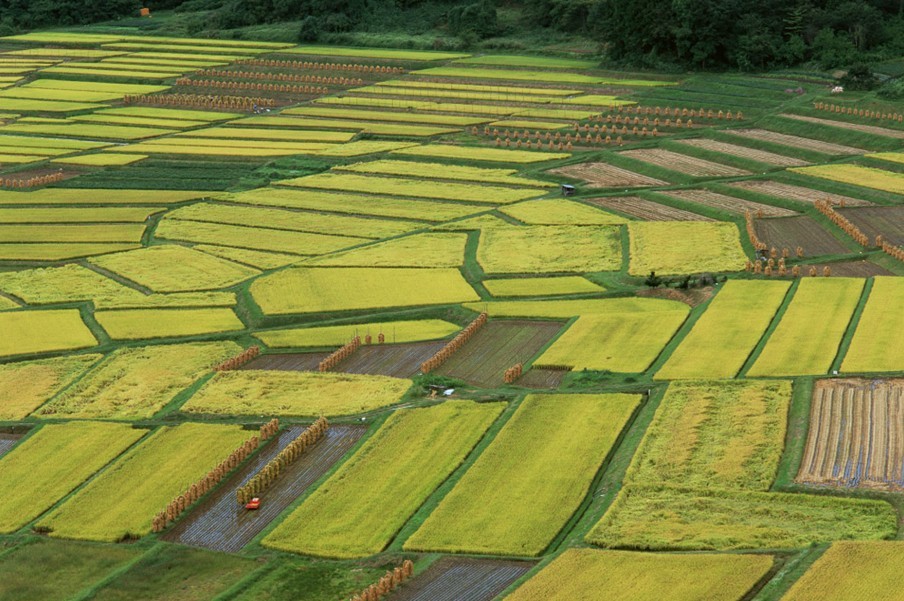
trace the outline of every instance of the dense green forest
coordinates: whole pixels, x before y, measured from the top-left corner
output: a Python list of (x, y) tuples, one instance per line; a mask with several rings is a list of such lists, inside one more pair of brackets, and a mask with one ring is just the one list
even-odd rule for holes
[(134, 16), (143, 3), (155, 11), (174, 11), (187, 34), (240, 37), (243, 29), (278, 23), (291, 28), (292, 37), (300, 41), (355, 43), (362, 39), (375, 44), (385, 35), (388, 43), (437, 47), (525, 49), (524, 40), (579, 40), (613, 64), (663, 69), (670, 68), (759, 70), (808, 63), (822, 69), (843, 68), (859, 62), (872, 62), (904, 54), (904, 0), (643, 0), (243, 0), (93, 0), (0, 0), (0, 31), (8, 33), (46, 27), (75, 25)]

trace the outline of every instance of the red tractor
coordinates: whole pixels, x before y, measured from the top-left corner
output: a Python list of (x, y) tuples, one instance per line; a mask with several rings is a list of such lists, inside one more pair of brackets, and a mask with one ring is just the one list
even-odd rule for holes
[(243, 507), (247, 510), (256, 510), (260, 508), (261, 502), (260, 498), (254, 497)]

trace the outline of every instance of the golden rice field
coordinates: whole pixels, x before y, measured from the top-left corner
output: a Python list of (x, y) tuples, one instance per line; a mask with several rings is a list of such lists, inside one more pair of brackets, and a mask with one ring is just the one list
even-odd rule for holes
[(580, 276), (555, 276), (547, 277), (504, 278), (484, 280), (481, 284), (495, 297), (515, 297), (548, 296), (575, 294), (591, 294), (605, 292), (603, 287)]
[(258, 274), (257, 270), (195, 250), (177, 245), (159, 245), (122, 253), (110, 254), (90, 259), (91, 263), (156, 292), (177, 292), (210, 290), (229, 287)]
[(598, 469), (608, 455), (620, 432), (640, 402), (638, 395), (579, 395), (554, 394), (527, 396), (493, 441), (419, 529), (404, 545), (408, 550), (461, 552), (523, 556), (536, 556), (542, 553), (583, 500)]
[(379, 334), (384, 334), (386, 344), (413, 342), (441, 339), (457, 332), (461, 329), (458, 325), (439, 319), (426, 319), (422, 320), (412, 320), (358, 323), (330, 326), (291, 328), (258, 332), (254, 335), (270, 348), (329, 347), (336, 347), (344, 345), (356, 336), (361, 336), (362, 341), (366, 335), (371, 335), (375, 345)]
[(615, 271), (621, 267), (621, 234), (619, 229), (611, 226), (527, 226), (523, 227), (499, 227), (482, 231), (476, 258), (487, 274), (510, 273), (551, 273), (566, 272)]
[(634, 221), (628, 225), (630, 244), (630, 274), (644, 276), (654, 271), (661, 275), (709, 272), (736, 271), (743, 268), (746, 257), (740, 242), (740, 232), (735, 224), (723, 222), (702, 222)]
[(463, 460), (504, 408), (502, 403), (475, 403), (468, 401), (448, 401), (437, 406), (399, 410), (391, 415), (361, 449), (261, 541), (265, 547), (325, 557), (350, 558), (367, 556), (382, 551), (402, 525)]
[[(398, 122), (425, 125), (465, 126), (488, 121), (491, 119), (479, 120), (475, 118), (450, 115), (438, 115), (426, 113), (379, 111), (328, 106), (313, 106), (294, 109), (289, 109), (283, 114), (310, 117), (321, 117), (325, 118), (385, 122)], [(432, 103), (420, 108), (432, 108)]]
[(106, 224), (72, 225), (49, 224), (43, 225), (25, 224), (0, 225), (0, 243), (22, 243), (39, 242), (62, 243), (139, 243), (146, 227), (142, 224)]
[(460, 159), (483, 162), (520, 163), (533, 163), (567, 158), (572, 156), (568, 153), (557, 153), (536, 151), (516, 150), (479, 147), (467, 147), (438, 144), (433, 144), (422, 146), (414, 146), (395, 151), (391, 154), (415, 157), (426, 157), (444, 159)]
[(333, 46), (326, 48), (319, 46), (295, 46), (289, 50), (289, 53), (296, 54), (323, 56), (324, 51), (328, 52), (327, 56), (342, 57), (360, 57), (372, 59), (383, 59), (413, 61), (443, 61), (468, 57), (468, 54), (460, 53), (413, 50), (401, 50), (378, 48), (341, 47)]
[(732, 378), (738, 373), (768, 327), (790, 288), (789, 282), (730, 280), (724, 284), (689, 333), (682, 341), (656, 375), (657, 379)]
[(833, 543), (829, 548), (791, 588), (783, 599), (790, 601), (854, 601), (865, 599), (880, 601), (892, 601), (898, 598), (900, 593), (899, 580), (904, 561), (902, 553), (904, 543), (897, 541), (865, 542), (839, 541)]
[(499, 211), (528, 225), (618, 225), (628, 223), (627, 219), (618, 215), (597, 209), (586, 204), (558, 199), (539, 199), (526, 201), (500, 207)]
[(674, 601), (739, 601), (772, 568), (773, 560), (769, 555), (717, 554), (654, 554), (625, 551), (602, 551), (590, 549), (568, 549), (508, 597), (512, 601), (592, 601), (599, 598), (600, 591), (606, 591), (606, 599), (613, 601), (658, 601), (665, 598)]
[(163, 190), (144, 190), (79, 188), (42, 188), (37, 190), (26, 192), (0, 190), (0, 205), (34, 204), (41, 205), (45, 204), (64, 205), (124, 204), (131, 205), (154, 205), (175, 203), (198, 199), (210, 196), (211, 192), (197, 191)]
[(95, 346), (97, 341), (82, 319), (78, 309), (49, 309), (47, 310), (19, 310), (0, 313), (0, 332), (4, 332), (0, 339), (0, 357), (8, 357), (55, 351), (64, 351), (81, 349)]
[(596, 299), (502, 301), (465, 303), (465, 307), (475, 311), (485, 311), (492, 317), (568, 318), (590, 314), (673, 311), (686, 310), (686, 305), (677, 301), (631, 297)]
[(98, 153), (96, 154), (86, 155), (54, 159), (50, 162), (54, 163), (101, 167), (110, 166), (123, 166), (138, 162), (147, 158), (147, 155), (119, 155), (107, 153)]
[(847, 164), (835, 164), (795, 168), (789, 169), (792, 171), (819, 178), (881, 190), (898, 194), (904, 194), (904, 174), (864, 166)]
[(129, 425), (87, 421), (44, 425), (0, 459), (0, 482), (5, 490), (0, 502), (0, 532), (11, 533), (36, 518), (92, 476), (146, 434), (146, 430), (133, 428)]
[(239, 319), (231, 308), (164, 308), (162, 309), (123, 309), (99, 311), (95, 312), (95, 318), (113, 340), (131, 340), (180, 337), (236, 331), (246, 329), (245, 324)]
[(11, 244), (0, 244), (0, 259), (16, 261), (57, 261), (140, 248), (138, 244), (114, 243), (13, 243)]
[(299, 257), (292, 255), (263, 251), (204, 244), (196, 244), (193, 248), (212, 256), (217, 257), (262, 270), (279, 268), (299, 261)]
[(256, 370), (237, 370), (218, 373), (210, 380), (181, 407), (181, 411), (190, 414), (217, 415), (268, 415), (306, 417), (350, 415), (369, 411), (396, 404), (411, 386), (410, 381), (393, 377), (355, 374)]
[(829, 371), (854, 311), (859, 303), (864, 283), (863, 279), (847, 278), (831, 278), (825, 279), (808, 278), (801, 280), (780, 322), (769, 338), (759, 357), (747, 373), (751, 376), (779, 376), (821, 374)]
[(63, 504), (38, 522), (39, 527), (49, 529), (52, 537), (115, 542), (127, 537), (140, 537), (150, 533), (152, 520), (169, 502), (210, 471), (249, 437), (249, 432), (238, 426), (194, 424), (188, 423), (177, 426), (161, 427)]
[(49, 304), (103, 299), (103, 302), (123, 302), (136, 301), (144, 295), (88, 268), (73, 263), (59, 267), (36, 268), (18, 271), (0, 272), (0, 291), (13, 295), (31, 305)]
[(210, 371), (218, 363), (241, 352), (242, 348), (233, 342), (198, 342), (184, 344), (137, 347), (123, 347), (109, 355), (73, 386), (39, 409), (35, 415), (39, 417), (98, 418), (127, 420), (148, 418), (172, 401), (176, 394)]
[(904, 314), (898, 309), (904, 305), (904, 286), (899, 278), (889, 277), (876, 277), (851, 342), (841, 366), (842, 371), (850, 373), (863, 372), (890, 372), (904, 370), (904, 348), (898, 340), (898, 335), (904, 327)]
[(308, 188), (401, 196), (406, 197), (501, 204), (532, 198), (545, 194), (545, 190), (528, 188), (524, 189), (476, 184), (452, 183), (439, 183), (421, 180), (359, 175), (347, 173), (323, 173), (280, 182), (280, 184)]
[(672, 311), (612, 313), (582, 316), (563, 333), (536, 361), (537, 365), (567, 366), (576, 370), (588, 369), (632, 373), (643, 372), (650, 366), (686, 319), (689, 311), (685, 309)]
[(409, 267), (432, 268), (457, 267), (463, 264), (468, 234), (460, 233), (422, 233), (377, 243), (370, 245), (324, 256), (306, 261), (305, 265), (348, 267)]
[(457, 269), (377, 268), (293, 268), (262, 277), (254, 281), (250, 287), (251, 295), (265, 314), (314, 313), (319, 312), (458, 303), (478, 300), (478, 296)]

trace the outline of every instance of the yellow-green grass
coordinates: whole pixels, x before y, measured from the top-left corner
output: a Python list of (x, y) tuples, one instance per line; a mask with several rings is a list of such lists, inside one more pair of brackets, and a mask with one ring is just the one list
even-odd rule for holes
[(112, 101), (121, 98), (120, 94), (108, 92), (100, 92), (84, 90), (63, 90), (38, 88), (32, 89), (26, 85), (3, 90), (0, 94), (0, 98), (52, 100), (95, 103)]
[(263, 546), (310, 555), (344, 558), (362, 557), (380, 552), (409, 518), (464, 459), (505, 406), (501, 403), (475, 403), (467, 401), (448, 401), (437, 406), (401, 410), (391, 415), (376, 434), (350, 459), (263, 540)]
[(532, 108), (524, 110), (522, 106), (517, 112), (513, 113), (513, 117), (518, 118), (542, 118), (576, 120), (583, 120), (588, 119), (598, 114), (598, 111), (592, 111), (558, 107), (552, 108)]
[(17, 310), (0, 313), (0, 330), (3, 334), (0, 338), (0, 357), (7, 357), (55, 351), (73, 350), (92, 347), (97, 344), (97, 340), (84, 323), (78, 309), (55, 309), (53, 310)]
[(441, 183), (415, 179), (359, 175), (350, 173), (327, 172), (289, 180), (281, 181), (280, 184), (298, 187), (413, 197), (445, 200), (496, 203), (508, 203), (535, 197), (545, 194), (547, 190), (528, 188), (517, 188), (476, 184), (454, 183)]
[(0, 484), (5, 489), (0, 504), (0, 532), (7, 533), (13, 532), (37, 517), (115, 458), (142, 437), (147, 431), (133, 428), (129, 425), (94, 422), (71, 422), (64, 424), (53, 424), (44, 426), (0, 459)]
[(21, 307), (19, 303), (8, 298), (4, 296), (0, 296), (0, 310), (5, 310), (18, 308)]
[(24, 164), (43, 160), (50, 157), (43, 155), (27, 155), (5, 154), (0, 154), (0, 164), (6, 163), (7, 164)]
[(485, 79), (531, 81), (538, 81), (552, 83), (599, 84), (615, 84), (623, 86), (652, 87), (675, 85), (675, 82), (656, 80), (644, 80), (624, 79), (555, 71), (538, 71), (526, 69), (510, 69), (453, 67), (436, 67), (412, 72), (414, 75), (436, 77), (458, 77), (470, 79)]
[(146, 50), (164, 52), (169, 51), (198, 53), (198, 57), (202, 58), (206, 54), (218, 54), (227, 55), (231, 52), (234, 59), (247, 58), (242, 55), (255, 55), (270, 52), (270, 49), (262, 48), (235, 46), (221, 46), (204, 44), (174, 43), (146, 42), (136, 40), (127, 42), (116, 42), (103, 44), (104, 49), (121, 50), (132, 52), (138, 52)]
[(362, 267), (417, 267), (426, 268), (459, 267), (464, 263), (465, 248), (467, 241), (467, 233), (423, 233), (378, 243), (368, 246), (312, 259), (303, 264), (310, 266)]
[(38, 79), (22, 87), (30, 89), (46, 89), (103, 92), (114, 93), (119, 95), (140, 94), (151, 94), (167, 90), (169, 86), (110, 83), (87, 81), (79, 81), (56, 79)]
[[(27, 147), (5, 146), (0, 146), (0, 154), (5, 155), (22, 155), (33, 156), (38, 159), (43, 158), (67, 154), (73, 151), (68, 149), (44, 147)], [(18, 162), (14, 160), (8, 162)]]
[(900, 344), (899, 335), (904, 329), (904, 313), (900, 310), (904, 303), (904, 281), (894, 277), (876, 277), (853, 338), (842, 363), (842, 370), (846, 372), (887, 372), (904, 370), (904, 345)]
[(805, 167), (791, 168), (790, 171), (824, 179), (871, 188), (898, 194), (904, 194), (904, 174), (864, 166), (848, 164), (834, 164)]
[[(453, 202), (439, 202), (391, 198), (372, 196), (300, 190), (285, 188), (262, 188), (223, 196), (224, 200), (258, 206), (272, 206), (301, 209), (420, 220), (435, 222), (461, 218), (487, 209), (485, 205), (481, 205)], [(0, 193), (0, 204), (4, 200)]]
[(80, 354), (49, 359), (11, 363), (0, 365), (0, 420), (20, 420), (24, 418), (83, 373), (102, 357), (97, 354)]
[(169, 204), (207, 197), (215, 193), (202, 191), (106, 189), (46, 188), (27, 192), (0, 190), (0, 205), (9, 205), (26, 204), (31, 205), (60, 204), (64, 205), (75, 204), (122, 204), (126, 205)]
[(50, 162), (55, 163), (89, 166), (122, 166), (131, 164), (148, 158), (147, 155), (119, 155), (107, 153), (98, 153), (73, 157), (54, 159)]
[(72, 225), (48, 224), (39, 225), (33, 224), (19, 224), (15, 225), (0, 225), (0, 243), (57, 242), (123, 242), (140, 243), (145, 228), (144, 224), (106, 224)]
[(620, 231), (617, 227), (605, 226), (511, 226), (486, 229), (482, 231), (476, 258), (486, 273), (541, 273), (609, 271), (618, 270), (621, 264), (621, 252)]
[(143, 419), (151, 416), (171, 401), (176, 394), (190, 385), (220, 362), (239, 353), (243, 349), (234, 343), (223, 341), (122, 348), (114, 352), (78, 382), (38, 410), (35, 415), (39, 417), (99, 418), (112, 419)]
[(39, 521), (39, 527), (49, 529), (52, 537), (114, 542), (127, 537), (140, 537), (150, 533), (153, 518), (169, 502), (210, 471), (244, 441), (249, 438), (249, 433), (239, 426), (194, 424), (188, 423), (177, 426), (160, 428), (55, 510)]
[(80, 265), (71, 264), (63, 266), (0, 272), (0, 290), (33, 305), (86, 301), (103, 298), (114, 301), (120, 299), (125, 301), (145, 296), (141, 292), (125, 286), (101, 274)]
[(604, 288), (580, 276), (555, 276), (553, 277), (540, 277), (510, 278), (483, 280), (482, 285), (495, 297), (514, 297), (547, 296), (575, 294), (589, 294), (605, 292)]
[(780, 281), (733, 280), (726, 282), (688, 334), (655, 376), (659, 379), (732, 378), (738, 373), (764, 333), (787, 294), (790, 283)]
[(16, 261), (55, 261), (122, 251), (138, 248), (138, 244), (101, 243), (97, 244), (85, 243), (50, 243), (46, 244), (34, 243), (22, 243), (18, 244), (0, 244), (0, 259)]
[(227, 48), (246, 48), (267, 49), (274, 50), (291, 48), (294, 44), (279, 42), (268, 42), (253, 40), (239, 40), (205, 39), (186, 37), (160, 36), (132, 35), (126, 35), (122, 36), (117, 36), (117, 40), (108, 40), (107, 43), (122, 41), (127, 41), (145, 43), (156, 43), (192, 45), (199, 46), (205, 45), (210, 46), (217, 46)]
[(743, 268), (746, 256), (741, 245), (738, 227), (734, 223), (718, 222), (701, 222), (635, 221), (628, 224), (630, 243), (630, 262), (629, 273), (633, 275), (648, 275), (652, 270), (660, 274), (684, 274), (706, 272), (736, 271)]
[(93, 264), (122, 276), (157, 292), (171, 292), (209, 290), (229, 287), (258, 274), (257, 270), (229, 261), (213, 257), (205, 253), (178, 245), (159, 245), (138, 250), (97, 257), (90, 260)]
[(658, 356), (686, 319), (689, 309), (655, 312), (629, 312), (582, 316), (535, 361), (539, 365), (569, 366), (576, 370), (606, 370), (616, 372), (637, 373), (645, 371)]
[(342, 416), (370, 411), (396, 404), (411, 386), (410, 380), (384, 376), (336, 373), (252, 370), (237, 370), (218, 373), (181, 407), (181, 411), (190, 414), (215, 415)]
[[(359, 96), (344, 96), (332, 96), (314, 99), (313, 103), (317, 105), (363, 106), (370, 107), (376, 107), (400, 109), (408, 110), (413, 109), (430, 109), (435, 107), (436, 103), (428, 101), (393, 97), (386, 98)], [(292, 114), (283, 112), (282, 115)]]
[(513, 128), (517, 130), (527, 129), (532, 130), (554, 130), (563, 128), (568, 126), (568, 123), (560, 122), (541, 121), (529, 120), (509, 119), (507, 120), (502, 120), (490, 123), (489, 127), (496, 129), (509, 128)]
[(605, 591), (606, 601), (659, 601), (666, 598), (672, 601), (738, 601), (764, 577), (773, 565), (773, 558), (764, 554), (654, 554), (625, 551), (603, 551), (588, 549), (569, 549), (506, 598), (510, 601), (594, 601), (600, 598), (601, 591)]
[(432, 231), (484, 231), (494, 229), (513, 227), (512, 224), (494, 215), (488, 211), (465, 219), (449, 222), (431, 227)]
[(162, 308), (221, 307), (235, 307), (237, 302), (235, 293), (227, 292), (184, 292), (169, 294), (153, 294), (149, 295), (139, 294), (130, 296), (96, 297), (92, 299), (96, 310), (113, 309)]
[(614, 394), (584, 395), (553, 394), (549, 395), (528, 395), (493, 441), (419, 529), (405, 544), (406, 550), (439, 551), (526, 556), (540, 555), (583, 501), (597, 472), (641, 399), (638, 395)]
[(110, 143), (60, 138), (37, 137), (6, 134), (0, 135), (0, 145), (7, 147), (18, 147), (21, 149), (37, 147), (71, 151), (80, 150), (88, 150), (108, 146)]
[(32, 123), (15, 123), (4, 127), (4, 131), (43, 135), (60, 135), (89, 138), (133, 140), (152, 137), (173, 133), (173, 130), (160, 128), (140, 127), (72, 122), (70, 123), (38, 124)]
[(441, 339), (460, 331), (460, 326), (439, 319), (426, 319), (422, 320), (412, 320), (358, 323), (342, 325), (284, 329), (256, 332), (255, 336), (270, 348), (326, 347), (340, 346), (348, 342), (357, 335), (363, 339), (368, 335), (372, 336), (373, 343), (377, 344), (378, 334), (384, 334), (386, 344), (413, 342)]
[(790, 589), (782, 599), (786, 601), (858, 601), (868, 599), (872, 601), (895, 601), (900, 598), (900, 579), (904, 564), (904, 543), (896, 541), (858, 542), (840, 541), (834, 543)]
[[(205, 144), (193, 145), (186, 145), (186, 140), (175, 141), (171, 137), (155, 142), (140, 143), (108, 149), (108, 152), (116, 152), (136, 154), (184, 155), (242, 157), (278, 157), (299, 154), (312, 154), (331, 145), (315, 143), (292, 143), (292, 147), (288, 148), (244, 147), (235, 147), (225, 141), (219, 143), (222, 145), (209, 145)], [(266, 141), (258, 144), (266, 145)]]
[(243, 330), (245, 326), (231, 308), (167, 308), (163, 309), (131, 309), (96, 311), (95, 318), (113, 340), (129, 340), (180, 337)]
[(586, 95), (572, 97), (561, 100), (562, 103), (567, 104), (590, 106), (614, 107), (619, 106), (633, 105), (637, 102), (626, 100), (622, 100), (610, 95), (588, 94)]
[[(98, 34), (93, 34), (62, 32), (29, 32), (29, 33), (3, 37), (2, 40), (13, 42), (28, 42), (42, 44), (89, 44), (91, 45), (112, 42), (122, 39), (121, 36)], [(29, 51), (13, 51), (9, 54), (27, 53)]]
[(791, 382), (774, 380), (736, 381), (699, 380), (671, 383), (625, 477), (627, 484), (650, 486), (670, 486), (680, 488), (768, 491), (775, 477), (784, 447), (787, 417), (791, 396)]
[(118, 65), (131, 65), (135, 68), (139, 68), (151, 66), (158, 67), (166, 67), (180, 69), (188, 72), (210, 67), (225, 66), (228, 62), (217, 60), (198, 60), (138, 57), (131, 54), (126, 55), (106, 58), (99, 62), (105, 66)]
[(207, 125), (210, 122), (198, 120), (194, 121), (181, 119), (172, 119), (106, 114), (102, 111), (85, 115), (79, 115), (71, 117), (70, 121), (113, 124), (120, 125), (129, 125), (155, 127), (159, 127), (169, 129), (182, 129)]
[(821, 279), (808, 278), (801, 281), (781, 321), (769, 338), (759, 357), (748, 372), (748, 376), (773, 376), (810, 375), (827, 373), (832, 364), (853, 313), (859, 302), (864, 283), (864, 279), (848, 278)]
[(192, 248), (206, 253), (210, 255), (262, 270), (273, 269), (291, 264), (299, 261), (299, 257), (292, 255), (221, 246), (201, 244)]
[(429, 81), (406, 78), (380, 82), (379, 86), (392, 86), (406, 88), (432, 88), (450, 90), (488, 91), (512, 94), (534, 94), (554, 96), (567, 96), (581, 93), (581, 90), (543, 87), (503, 86), (488, 84), (468, 84), (454, 83), (447, 81)]
[(114, 69), (105, 69), (101, 63), (76, 63), (66, 63), (67, 66), (56, 66), (45, 69), (45, 73), (99, 77), (109, 77), (121, 79), (162, 80), (176, 77), (182, 75), (183, 71), (177, 69), (162, 71), (134, 68), (130, 70)]
[(207, 203), (199, 203), (173, 210), (167, 214), (167, 218), (180, 220), (264, 227), (276, 227), (280, 229), (347, 236), (366, 240), (398, 236), (419, 228), (421, 224), (409, 221), (387, 220), (310, 212), (288, 211), (281, 209), (241, 206)]
[(457, 269), (376, 268), (296, 268), (284, 270), (255, 280), (250, 287), (251, 295), (265, 314), (314, 313), (336, 311), (458, 303), (478, 300), (478, 296)]
[(596, 61), (566, 58), (518, 55), (482, 55), (456, 60), (456, 64), (470, 64), (500, 66), (551, 68), (591, 69), (597, 66)]
[(177, 135), (176, 138), (185, 137), (217, 138), (221, 142), (233, 139), (252, 139), (256, 141), (271, 140), (327, 142), (345, 142), (351, 140), (355, 134), (348, 132), (320, 130), (283, 129), (261, 128), (245, 128), (220, 126), (207, 129), (197, 130)]
[(292, 109), (288, 109), (282, 114), (316, 117), (384, 122), (396, 122), (452, 126), (461, 126), (472, 125), (486, 121), (471, 117), (423, 113), (382, 111), (377, 110), (342, 108), (319, 106), (305, 106)]
[(378, 160), (334, 167), (336, 170), (357, 172), (358, 173), (455, 180), (501, 184), (520, 186), (548, 187), (557, 185), (551, 182), (522, 178), (517, 176), (518, 171), (514, 169), (484, 168), (441, 163), (395, 160)]
[(107, 108), (104, 104), (57, 101), (35, 100), (25, 100), (9, 98), (0, 98), (0, 111), (33, 112), (46, 113), (44, 112), (61, 113), (66, 113), (91, 110), (101, 108)]
[(284, 51), (288, 53), (332, 57), (358, 57), (368, 59), (382, 59), (412, 61), (443, 61), (464, 58), (470, 55), (462, 53), (410, 50), (398, 50), (378, 48), (339, 47), (335, 46), (297, 46)]
[(163, 209), (140, 207), (69, 208), (50, 208), (46, 207), (38, 208), (22, 207), (20, 208), (0, 208), (0, 223), (7, 224), (18, 223), (22, 224), (33, 223), (101, 223), (107, 222), (118, 223), (142, 223), (151, 215)]
[(393, 154), (411, 156), (478, 161), (510, 163), (530, 163), (562, 159), (570, 157), (569, 153), (557, 153), (490, 148), (484, 147), (472, 147), (438, 144), (419, 146), (394, 151)]
[(677, 301), (631, 297), (622, 298), (571, 300), (507, 301), (468, 303), (463, 306), (477, 312), (487, 311), (490, 317), (532, 317), (565, 318), (584, 315), (646, 311), (650, 312), (683, 310), (684, 304)]
[(142, 60), (146, 59), (155, 60), (163, 59), (166, 60), (189, 61), (195, 63), (200, 63), (214, 61), (224, 64), (232, 62), (240, 58), (246, 58), (234, 55), (214, 54), (206, 54), (202, 56), (195, 53), (178, 52), (174, 50), (165, 52), (151, 51), (143, 51), (133, 52), (128, 55), (132, 58)]
[(329, 235), (254, 227), (237, 226), (225, 224), (182, 221), (173, 219), (163, 219), (155, 230), (155, 237), (162, 239), (208, 244), (300, 255), (316, 255), (336, 251), (359, 243), (361, 239)]
[(100, 115), (134, 116), (148, 118), (156, 118), (172, 120), (193, 120), (212, 122), (236, 119), (244, 115), (237, 113), (233, 113), (213, 111), (178, 109), (155, 107), (130, 107), (109, 108), (95, 112)]
[[(354, 157), (387, 152), (410, 147), (416, 144), (409, 142), (399, 142), (375, 140), (358, 140), (347, 143), (329, 146), (324, 149), (311, 152), (314, 156), (343, 157)], [(400, 129), (396, 132), (402, 135), (407, 135)]]
[(491, 91), (481, 92), (465, 90), (422, 89), (412, 88), (384, 87), (379, 84), (353, 89), (352, 92), (367, 94), (375, 94), (383, 96), (404, 96), (425, 97), (443, 99), (485, 101), (490, 102), (547, 103), (555, 99), (545, 95), (517, 94), (512, 94)]
[(799, 494), (720, 490), (702, 491), (664, 486), (643, 487), (628, 485), (623, 488), (603, 519), (587, 536), (587, 542), (606, 547), (630, 548), (640, 550), (682, 550), (797, 549), (834, 540), (879, 540), (893, 537), (897, 530), (897, 516), (891, 505), (884, 501)]
[[(18, 50), (10, 51), (4, 54), (19, 56), (38, 57), (71, 58), (87, 59), (112, 57), (124, 54), (122, 52), (108, 51), (104, 50), (77, 48), (28, 48)], [(58, 41), (54, 40), (48, 42), (54, 44), (61, 43)]]
[[(232, 125), (263, 127), (296, 127), (321, 128), (343, 130), (348, 129), (376, 135), (388, 136), (427, 137), (460, 131), (459, 127), (428, 126), (366, 121), (296, 117), (251, 117), (237, 121)], [(396, 143), (400, 147), (406, 146)]]
[(900, 163), (904, 163), (904, 153), (900, 152), (883, 152), (879, 153), (875, 153), (864, 155), (868, 158), (880, 159), (891, 162)]
[(629, 222), (625, 218), (581, 203), (560, 199), (546, 199), (532, 200), (501, 207), (499, 211), (529, 225), (616, 225)]

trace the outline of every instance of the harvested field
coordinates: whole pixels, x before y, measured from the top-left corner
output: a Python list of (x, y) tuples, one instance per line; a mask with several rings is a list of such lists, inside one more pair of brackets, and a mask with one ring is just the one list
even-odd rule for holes
[(710, 299), (714, 293), (714, 289), (711, 285), (701, 288), (684, 290), (669, 288), (647, 288), (636, 291), (637, 296), (648, 298), (659, 298), (668, 300), (672, 300), (684, 303), (692, 307), (695, 307)]
[(819, 274), (822, 274), (824, 267), (828, 266), (831, 270), (832, 276), (854, 277), (890, 276), (894, 274), (886, 269), (868, 260), (859, 260), (855, 261), (845, 261), (820, 264), (816, 264), (817, 269)]
[(867, 206), (873, 204), (867, 201), (799, 186), (766, 180), (747, 180), (749, 181), (734, 182), (730, 186), (778, 198), (811, 204), (818, 200), (826, 200), (836, 205), (855, 206)]
[(450, 357), (436, 372), (440, 374), (462, 379), (479, 386), (493, 387), (503, 385), (503, 374), (505, 370), (519, 362), (523, 363), (528, 361), (562, 330), (562, 323), (551, 321), (514, 320), (496, 320), (489, 322), (474, 335), (464, 348)]
[(700, 138), (702, 139), (683, 140), (678, 143), (684, 144), (705, 150), (742, 158), (761, 163), (777, 166), (799, 166), (811, 164), (808, 161), (775, 153), (714, 140)]
[(805, 256), (815, 256), (831, 254), (840, 254), (848, 252), (847, 248), (837, 239), (823, 228), (811, 217), (802, 214), (802, 216), (770, 219), (755, 219), (755, 227), (758, 237), (770, 247), (774, 247), (778, 249), (787, 248), (793, 253), (797, 246), (802, 246)]
[(743, 215), (748, 210), (757, 216), (764, 217), (781, 217), (798, 215), (798, 213), (792, 210), (737, 198), (702, 189), (688, 189), (686, 190), (675, 190), (667, 192), (668, 195), (684, 201), (702, 205), (731, 213)]
[(547, 389), (557, 389), (561, 384), (565, 377), (569, 372), (565, 370), (558, 370), (533, 367), (521, 376), (517, 381), (518, 385), (526, 388)]
[(625, 188), (668, 185), (668, 182), (653, 178), (625, 169), (604, 163), (583, 163), (550, 170), (547, 172), (584, 181), (592, 188)]
[(708, 217), (638, 197), (630, 196), (628, 197), (608, 198), (588, 199), (589, 202), (605, 209), (611, 209), (638, 219), (654, 221), (715, 221)]
[(784, 145), (831, 155), (854, 155), (867, 153), (864, 149), (798, 136), (779, 133), (761, 129), (738, 129), (736, 130), (729, 130), (725, 132), (737, 136), (761, 141)]
[(658, 148), (623, 151), (621, 155), (666, 169), (695, 177), (717, 177), (749, 175), (748, 171), (733, 167)]
[(530, 562), (444, 557), (432, 565), (421, 574), (403, 585), (387, 597), (387, 601), (491, 601), (512, 583), (533, 568), (534, 564)]
[(377, 345), (362, 346), (347, 359), (338, 365), (334, 370), (348, 373), (392, 376), (402, 378), (408, 378), (420, 372), (420, 365), (446, 345), (447, 341), (429, 341), (403, 344)]
[(900, 139), (904, 139), (904, 130), (891, 129), (877, 126), (867, 125), (835, 120), (792, 114), (783, 113), (780, 116), (785, 118), (844, 129), (858, 131), (876, 135)]
[(837, 210), (862, 230), (872, 241), (880, 234), (885, 241), (897, 246), (904, 245), (904, 207), (900, 206), (877, 207), (869, 207), (847, 208)]
[(22, 435), (12, 434), (0, 433), (0, 456), (12, 449), (18, 442), (22, 437)]
[(327, 431), (324, 437), (281, 473), (275, 483), (261, 496), (263, 502), (259, 511), (245, 511), (236, 501), (236, 490), (243, 485), (304, 430), (304, 426), (292, 426), (285, 430), (249, 463), (235, 474), (161, 538), (167, 541), (227, 552), (237, 552), (254, 538), (351, 449), (366, 431), (364, 426), (333, 425)]
[(857, 487), (899, 491), (904, 489), (904, 380), (827, 379), (817, 381), (813, 394), (807, 443), (797, 478), (800, 483), (848, 487)]
[(266, 354), (259, 356), (250, 362), (239, 368), (245, 370), (264, 370), (287, 371), (317, 371), (319, 363), (332, 353), (328, 352), (312, 352), (310, 353), (288, 353)]

